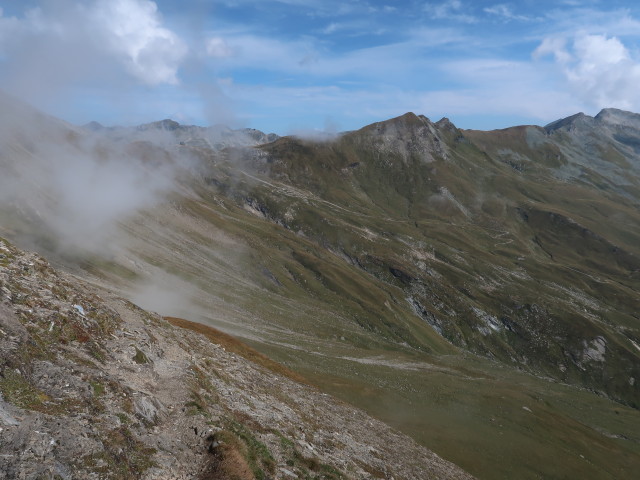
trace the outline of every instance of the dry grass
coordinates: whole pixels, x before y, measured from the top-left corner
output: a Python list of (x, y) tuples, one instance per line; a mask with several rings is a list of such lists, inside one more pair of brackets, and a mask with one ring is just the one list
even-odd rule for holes
[(239, 355), (246, 359), (275, 373), (286, 377), (299, 383), (311, 385), (305, 378), (289, 369), (281, 364), (276, 362), (249, 346), (230, 335), (223, 332), (213, 327), (176, 317), (163, 317), (170, 323), (175, 326), (193, 331), (204, 335), (208, 340), (225, 348), (226, 350)]
[(235, 441), (227, 442), (220, 445), (211, 452), (212, 456), (208, 466), (198, 479), (203, 480), (255, 480), (255, 476), (240, 449), (240, 445)]

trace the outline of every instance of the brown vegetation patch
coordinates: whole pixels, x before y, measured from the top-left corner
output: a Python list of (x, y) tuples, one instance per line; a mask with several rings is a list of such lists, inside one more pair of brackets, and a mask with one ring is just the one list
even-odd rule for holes
[(204, 335), (210, 341), (223, 347), (228, 351), (237, 354), (254, 363), (264, 367), (277, 374), (284, 376), (297, 382), (309, 385), (309, 382), (299, 374), (276, 362), (249, 346), (230, 335), (210, 326), (175, 317), (163, 317), (172, 325), (187, 329)]
[(222, 444), (211, 449), (211, 458), (209, 464), (205, 470), (200, 476), (199, 480), (254, 480), (255, 477), (247, 461), (242, 453), (241, 453), (237, 444), (232, 443), (230, 444)]

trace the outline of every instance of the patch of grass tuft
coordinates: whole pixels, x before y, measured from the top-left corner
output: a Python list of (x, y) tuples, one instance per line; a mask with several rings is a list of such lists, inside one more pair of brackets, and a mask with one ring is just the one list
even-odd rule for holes
[(138, 347), (135, 347), (136, 352), (134, 356), (131, 358), (138, 364), (145, 364), (149, 363), (149, 361), (145, 353), (141, 351)]
[(5, 400), (21, 408), (29, 410), (43, 411), (47, 410), (42, 402), (48, 401), (49, 397), (29, 383), (24, 376), (12, 369), (5, 369), (0, 376), (0, 390)]

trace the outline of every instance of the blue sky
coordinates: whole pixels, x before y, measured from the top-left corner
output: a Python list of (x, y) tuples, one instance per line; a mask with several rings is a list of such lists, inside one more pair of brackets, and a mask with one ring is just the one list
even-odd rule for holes
[(281, 134), (312, 130), (329, 131), (353, 129), (410, 111), (426, 115), (434, 121), (446, 116), (461, 128), (493, 129), (518, 124), (543, 124), (580, 111), (593, 115), (606, 106), (640, 112), (640, 8), (632, 1), (565, 0), (512, 2), (451, 0), (437, 1), (365, 1), (345, 2), (330, 0), (227, 1), (109, 0), (0, 1), (0, 88), (72, 123), (135, 124), (165, 118), (201, 125), (224, 123), (236, 127), (247, 126)]

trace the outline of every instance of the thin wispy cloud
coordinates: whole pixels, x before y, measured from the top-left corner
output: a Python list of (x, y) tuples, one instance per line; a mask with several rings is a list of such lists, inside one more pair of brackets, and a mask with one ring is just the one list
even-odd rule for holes
[(447, 0), (441, 3), (435, 2), (430, 2), (424, 5), (424, 11), (432, 18), (438, 20), (449, 20), (466, 23), (475, 23), (479, 20), (469, 13), (470, 6), (464, 3), (460, 0)]
[(497, 4), (492, 6), (483, 8), (483, 11), (489, 14), (506, 21), (532, 21), (536, 18), (525, 15), (515, 13), (513, 7), (507, 4)]
[(226, 40), (220, 37), (212, 37), (207, 40), (206, 45), (206, 53), (210, 56), (216, 58), (226, 58), (234, 56), (236, 53)]
[(567, 35), (578, 32), (624, 36), (638, 37), (640, 25), (640, 10), (634, 12), (629, 8), (595, 9), (591, 7), (581, 6), (573, 9), (568, 13), (566, 9), (552, 8), (545, 12), (546, 24), (545, 28), (549, 32), (563, 33)]
[(282, 133), (299, 124), (308, 129), (322, 128), (330, 117), (347, 129), (410, 110), (430, 116), (448, 115), (463, 127), (486, 128), (503, 127), (518, 121), (545, 123), (578, 110), (593, 112), (599, 106), (617, 106), (640, 111), (640, 100), (632, 87), (637, 81), (637, 47), (640, 37), (640, 7), (630, 1), (505, 2), (452, 0), (392, 2), (370, 0), (350, 2), (307, 0), (236, 0), (186, 3), (173, 0), (33, 0), (28, 3), (10, 3), (0, 15), (0, 87), (64, 118), (81, 124), (93, 119), (106, 123), (139, 123), (173, 116), (183, 122), (204, 124), (219, 120)]

